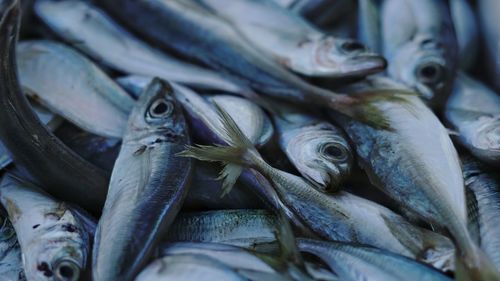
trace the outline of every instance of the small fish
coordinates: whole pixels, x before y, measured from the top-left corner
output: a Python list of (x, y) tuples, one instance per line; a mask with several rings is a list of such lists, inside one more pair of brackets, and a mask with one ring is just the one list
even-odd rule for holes
[[(0, 85), (0, 137), (3, 144), (8, 150), (16, 164), (39, 181), (42, 187), (58, 198), (76, 203), (90, 211), (98, 213), (105, 200), (108, 183), (108, 173), (84, 160), (67, 147), (44, 126), (33, 111), (18, 82), (16, 60), (16, 46), (20, 13), (18, 0), (8, 0), (2, 2), (0, 13), (0, 80), (4, 81)], [(45, 83), (52, 84), (55, 70), (50, 66), (42, 71), (49, 76)], [(75, 104), (82, 106), (73, 100), (67, 100)]]
[(3, 176), (0, 186), (0, 200), (7, 212), (16, 232), (22, 252), (24, 270), (27, 280), (39, 281), (74, 281), (79, 280), (87, 265), (87, 259), (90, 254), (90, 245), (96, 223), (90, 218), (82, 218), (82, 214), (65, 203), (56, 200), (36, 187), (15, 177), (10, 174)]
[(26, 276), (25, 278), (22, 262), (22, 255), (19, 243), (17, 238), (16, 233), (11, 223), (6, 216), (3, 216), (3, 210), (2, 212), (2, 216), (0, 219), (1, 223), (0, 228), (0, 275), (3, 281), (26, 281)]
[(240, 174), (243, 167), (251, 167), (261, 173), (271, 182), (281, 201), (316, 235), (324, 239), (368, 244), (400, 254), (415, 258), (426, 256), (428, 250), (438, 252), (430, 256), (440, 256), (432, 263), (449, 266), (449, 259), (453, 254), (453, 245), (444, 237), (433, 233), (427, 230), (413, 226), (404, 219), (383, 206), (343, 191), (331, 196), (318, 191), (304, 179), (272, 167), (264, 161), (259, 153), (245, 136), (227, 113), (223, 109), (218, 108), (224, 128), (226, 142), (230, 146), (202, 146), (190, 147), (179, 155), (191, 157), (204, 161), (219, 161), (225, 164), (222, 174), (225, 184), (229, 190)]
[(278, 220), (274, 215), (264, 210), (237, 209), (233, 210), (228, 210), (210, 211), (190, 213), (183, 213), (179, 215), (165, 237), (165, 241), (172, 242), (200, 242), (219, 243), (251, 249), (260, 244), (272, 243), (276, 241), (275, 233), (277, 229)]
[(121, 138), (126, 125), (127, 116), (135, 101), (101, 70), (89, 60), (74, 50), (62, 44), (51, 41), (37, 40), (39, 41), (28, 41), (20, 43), (17, 48), (17, 58), (18, 68), (21, 84), (35, 93), (32, 97), (53, 112), (58, 114), (84, 130), (105, 137)]
[(273, 116), (277, 130), (280, 147), (302, 176), (322, 191), (331, 190), (338, 190), (341, 184), (350, 174), (354, 158), (350, 146), (346, 137), (342, 131), (332, 124), (309, 115), (301, 111), (297, 108), (279, 104), (279, 113)]
[(36, 1), (35, 10), (38, 16), (54, 31), (66, 41), (98, 61), (124, 73), (157, 77), (170, 81), (189, 85), (200, 88), (225, 91), (238, 93), (252, 90), (226, 78), (216, 72), (181, 61), (147, 45), (120, 26), (101, 10), (93, 5), (85, 1), (75, 0), (56, 1), (52, 0)]
[(469, 220), (470, 230), (471, 234), (476, 234), (476, 237), (481, 247), (494, 263), (497, 269), (500, 270), (500, 183), (500, 178), (495, 170), (485, 166), (480, 163), (471, 156), (463, 156), (461, 158), (463, 165), (464, 178), (466, 183)]
[(398, 255), (372, 247), (338, 242), (326, 242), (308, 239), (298, 239), (298, 246), (301, 251), (309, 253), (318, 257), (329, 266), (331, 270), (335, 272), (341, 280), (350, 281), (372, 280), (375, 281), (411, 281), (416, 280), (449, 281), (453, 280), (440, 272), (430, 267), (403, 256)]
[(460, 68), (464, 70), (472, 68), (477, 59), (480, 39), (479, 36), (479, 31), (477, 19), (470, 1), (466, 0), (455, 0), (453, 1), (449, 1), (449, 6), (452, 18), (458, 44), (458, 57), (460, 61)]
[(337, 38), (325, 34), (297, 15), (268, 0), (246, 0), (238, 1), (210, 0), (195, 0), (203, 4), (221, 17), (229, 21), (249, 41), (278, 63), (293, 71), (306, 76), (338, 78), (357, 76), (364, 76), (382, 71), (387, 64), (381, 56), (367, 50), (365, 46), (350, 39)]
[(459, 73), (455, 82), (453, 92), (446, 105), (444, 114), (447, 120), (458, 133), (457, 139), (459, 143), (466, 147), (472, 154), (481, 160), (490, 164), (500, 167), (500, 97), (487, 86), (463, 73)]
[[(445, 227), (453, 238), (457, 249), (457, 274), (472, 274), (469, 278), (480, 280), (495, 280), (498, 274), (482, 252), (474, 243), (467, 229), (466, 207), (464, 183), (459, 158), (447, 131), (436, 116), (418, 97), (408, 96), (406, 105), (382, 101), (376, 105), (387, 114), (391, 121), (392, 131), (377, 130), (360, 123), (337, 115), (333, 116), (344, 129), (350, 138), (357, 151), (359, 165), (366, 171), (372, 183), (405, 208), (432, 224)], [(357, 92), (390, 87), (401, 88), (401, 86), (391, 80), (380, 77), (374, 77), (350, 86), (352, 95)]]
[(500, 81), (498, 78), (500, 75), (500, 52), (498, 51), (500, 43), (500, 30), (498, 27), (500, 23), (500, 19), (498, 16), (500, 12), (500, 2), (496, 0), (478, 0), (477, 3), (478, 18), (482, 36), (482, 52), (484, 55), (484, 61), (482, 62), (486, 68), (486, 73), (492, 86), (497, 92), (500, 91)]
[(449, 10), (444, 0), (422, 0), (418, 1), (408, 0), (383, 0), (380, 9), (380, 22), (383, 54), (388, 59), (388, 72), (389, 76), (416, 90), (421, 96), (431, 104), (437, 106), (442, 106), (450, 92), (457, 65), (458, 44), (455, 35)]
[(180, 209), (188, 191), (192, 167), (191, 159), (180, 158), (176, 156), (190, 141), (182, 109), (173, 96), (174, 89), (165, 81), (154, 79), (145, 89), (131, 113), (123, 139), (120, 152), (112, 173), (109, 190), (96, 233), (92, 260), (94, 281), (133, 280), (148, 260), (152, 253), (157, 242), (168, 229)]

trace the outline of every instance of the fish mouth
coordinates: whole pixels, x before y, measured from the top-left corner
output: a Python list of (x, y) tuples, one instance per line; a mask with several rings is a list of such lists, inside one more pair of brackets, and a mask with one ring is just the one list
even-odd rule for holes
[(80, 276), (81, 270), (78, 264), (71, 260), (62, 260), (54, 263), (52, 269), (53, 267), (54, 276), (56, 281), (75, 281), (79, 280)]
[(350, 58), (343, 63), (341, 69), (341, 73), (346, 77), (365, 76), (381, 72), (387, 67), (387, 62), (385, 58), (376, 54), (365, 54)]

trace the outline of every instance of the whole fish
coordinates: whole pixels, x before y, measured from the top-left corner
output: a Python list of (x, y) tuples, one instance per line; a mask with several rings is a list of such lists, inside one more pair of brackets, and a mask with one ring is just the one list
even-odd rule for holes
[(145, 268), (134, 281), (190, 281), (194, 280), (201, 281), (211, 281), (215, 280), (222, 281), (246, 281), (250, 280), (241, 275), (235, 270), (215, 259), (202, 255), (187, 254), (185, 255), (179, 255), (163, 257), (154, 261)]
[(495, 170), (489, 168), (483, 165), (476, 160), (469, 156), (461, 157), (463, 165), (463, 169), (467, 192), (467, 198), (469, 214), (469, 222), (471, 234), (476, 234), (478, 240), (481, 247), (494, 263), (497, 269), (500, 269), (500, 215), (500, 178)]
[(410, 281), (414, 280), (443, 281), (451, 281), (452, 279), (432, 268), (403, 256), (398, 255), (378, 249), (361, 245), (337, 242), (325, 242), (316, 240), (304, 239), (298, 239), (298, 245), (300, 250), (314, 255), (318, 257), (325, 263), (338, 275), (341, 280), (350, 281), (372, 280), (375, 281)]
[(452, 18), (458, 44), (458, 57), (460, 61), (460, 65), (461, 69), (469, 69), (473, 67), (478, 54), (479, 42), (480, 41), (478, 24), (474, 10), (468, 0), (456, 0), (454, 1), (449, 1), (449, 7)]
[(388, 61), (388, 72), (389, 76), (418, 91), (421, 96), (435, 106), (442, 106), (450, 92), (457, 62), (458, 47), (449, 10), (444, 0), (423, 0), (419, 1), (407, 0), (384, 0), (381, 5), (380, 20), (383, 53)]
[[(16, 47), (19, 18), (19, 4), (18, 0), (3, 1), (0, 11), (0, 80), (4, 81), (0, 85), (0, 137), (4, 146), (8, 149), (15, 163), (27, 171), (40, 182), (45, 189), (58, 198), (77, 203), (88, 210), (97, 213), (104, 201), (106, 194), (108, 182), (108, 176), (105, 172), (84, 160), (69, 149), (48, 130), (40, 121), (30, 106), (20, 87), (17, 76), (16, 55)], [(54, 75), (49, 75), (48, 81), (53, 82)], [(44, 68), (45, 73), (55, 73)]]
[(455, 82), (453, 92), (446, 105), (445, 112), (445, 116), (447, 120), (458, 133), (457, 139), (459, 143), (466, 147), (472, 154), (481, 160), (496, 166), (500, 168), (500, 97), (487, 86), (463, 73), (459, 73)]
[(333, 196), (327, 195), (317, 190), (304, 179), (272, 167), (263, 160), (261, 156), (241, 131), (228, 114), (219, 107), (219, 113), (224, 126), (226, 142), (231, 146), (202, 146), (190, 147), (180, 155), (206, 161), (220, 161), (227, 165), (221, 173), (229, 189), (241, 172), (242, 167), (251, 167), (265, 176), (272, 184), (282, 202), (312, 231), (318, 236), (324, 239), (368, 244), (400, 254), (415, 258), (419, 257), (442, 268), (450, 266), (450, 258), (453, 254), (453, 245), (444, 237), (412, 225), (403, 218), (384, 207), (375, 203), (345, 192), (340, 192)]
[(253, 249), (256, 245), (274, 242), (276, 241), (275, 233), (277, 229), (277, 218), (266, 210), (235, 209), (231, 210), (209, 211), (192, 213), (183, 213), (179, 215), (165, 237), (165, 241), (174, 242), (202, 242), (219, 243), (242, 247), (249, 249)]
[[(357, 151), (359, 164), (367, 173), (371, 182), (404, 207), (432, 224), (446, 227), (453, 239), (457, 248), (457, 261), (461, 271), (459, 275), (470, 274), (478, 280), (495, 280), (497, 273), (472, 240), (467, 229), (466, 207), (464, 185), (459, 159), (447, 131), (430, 109), (417, 97), (408, 96), (408, 103), (404, 105), (381, 101), (377, 106), (387, 114), (391, 121), (393, 131), (387, 131), (377, 130), (355, 121), (338, 116), (334, 116), (348, 134)], [(370, 89), (385, 88), (392, 84), (394, 88), (401, 87), (390, 80), (378, 77), (366, 80), (351, 86), (353, 94), (357, 91), (363, 92)]]
[(393, 98), (392, 92), (382, 96), (365, 95), (361, 97), (354, 98), (311, 85), (278, 64), (270, 60), (244, 38), (226, 21), (218, 17), (214, 13), (192, 0), (148, 0), (144, 1), (126, 0), (104, 0), (99, 3), (122, 23), (154, 44), (166, 49), (172, 50), (188, 58), (195, 60), (230, 76), (236, 77), (260, 93), (300, 104), (307, 103), (332, 109), (377, 127), (387, 128), (383, 113), (373, 109), (371, 102), (378, 99)]
[(280, 147), (294, 165), (301, 175), (315, 186), (321, 190), (338, 190), (342, 182), (349, 176), (354, 157), (347, 139), (343, 132), (338, 128), (330, 123), (309, 115), (301, 111), (297, 108), (279, 104), (279, 112), (273, 116), (274, 122), (277, 130)]
[(250, 91), (248, 88), (228, 79), (217, 73), (179, 60), (147, 45), (131, 34), (116, 23), (100, 9), (85, 1), (75, 0), (56, 1), (52, 0), (36, 1), (35, 10), (38, 16), (54, 31), (66, 41), (98, 61), (107, 65), (114, 69), (131, 74), (159, 77), (166, 80), (190, 85), (195, 87), (220, 90), (236, 93)]
[(95, 225), (91, 218), (83, 219), (81, 214), (69, 207), (66, 203), (56, 200), (36, 187), (7, 173), (3, 178), (0, 187), (0, 201), (7, 211), (16, 232), (22, 252), (24, 269), (27, 280), (56, 280), (78, 280), (87, 266), (87, 259), (90, 254), (90, 243)]
[(481, 30), (483, 47), (482, 51), (484, 54), (484, 60), (483, 62), (486, 67), (486, 74), (489, 78), (489, 81), (496, 91), (500, 91), (500, 82), (498, 78), (500, 74), (500, 52), (498, 51), (500, 43), (500, 31), (498, 27), (500, 23), (500, 19), (498, 15), (500, 12), (500, 2), (495, 0), (477, 0), (477, 6), (479, 25)]
[(22, 264), (22, 256), (20, 247), (17, 238), (16, 233), (12, 225), (6, 216), (4, 216), (2, 211), (2, 216), (0, 219), (1, 223), (0, 230), (0, 273), (2, 280), (9, 281), (26, 281)]
[(221, 17), (229, 21), (249, 41), (278, 63), (291, 70), (306, 76), (339, 78), (341, 77), (364, 76), (382, 71), (386, 65), (385, 60), (380, 56), (367, 50), (363, 45), (350, 39), (337, 38), (323, 33), (299, 16), (279, 6), (271, 0), (249, 0), (235, 1), (213, 0), (196, 0), (204, 5)]
[(17, 61), (21, 84), (35, 93), (32, 97), (52, 111), (60, 115), (82, 129), (95, 134), (107, 137), (121, 138), (125, 128), (128, 114), (133, 104), (133, 99), (101, 70), (89, 60), (69, 47), (52, 41), (29, 41), (20, 43), (17, 49)]
[(148, 260), (157, 242), (167, 230), (180, 209), (188, 191), (191, 174), (191, 160), (176, 156), (190, 141), (182, 109), (173, 97), (173, 89), (168, 83), (155, 78), (142, 93), (130, 116), (119, 155), (114, 167), (104, 209), (97, 228), (93, 254), (93, 281), (133, 280)]

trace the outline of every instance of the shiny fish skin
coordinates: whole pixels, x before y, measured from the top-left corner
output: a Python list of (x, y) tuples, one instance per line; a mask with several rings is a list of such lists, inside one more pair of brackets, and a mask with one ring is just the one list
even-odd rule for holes
[(434, 106), (442, 106), (451, 89), (451, 82), (454, 77), (456, 65), (458, 48), (449, 11), (444, 0), (384, 0), (381, 6), (380, 18), (383, 54), (387, 58), (389, 63), (388, 72), (389, 76), (418, 91), (420, 95)]
[(463, 73), (459, 73), (455, 82), (453, 92), (446, 105), (444, 114), (447, 120), (458, 133), (457, 139), (459, 143), (466, 147), (473, 155), (490, 164), (500, 167), (500, 97), (487, 86)]
[(165, 237), (165, 241), (180, 242), (201, 242), (220, 243), (252, 249), (259, 244), (270, 243), (276, 241), (275, 232), (277, 229), (277, 218), (266, 210), (248, 210), (240, 209), (238, 210), (232, 210), (210, 211), (180, 214), (176, 219)]
[(500, 43), (500, 30), (498, 27), (500, 23), (500, 19), (498, 16), (500, 12), (500, 2), (496, 0), (479, 0), (477, 3), (478, 18), (482, 35), (482, 39), (483, 47), (482, 51), (484, 54), (484, 61), (480, 62), (485, 64), (489, 81), (496, 91), (500, 91), (500, 81), (498, 78), (500, 75), (500, 53), (498, 50)]
[(351, 148), (345, 135), (339, 128), (327, 122), (308, 115), (295, 108), (280, 105), (279, 109), (279, 113), (274, 115), (273, 117), (277, 130), (280, 147), (301, 175), (322, 191), (329, 190), (338, 190), (341, 183), (349, 176), (354, 159)]
[(93, 254), (93, 281), (133, 280), (151, 256), (154, 247), (173, 221), (183, 202), (188, 191), (192, 165), (190, 160), (176, 156), (190, 141), (182, 110), (173, 97), (173, 89), (168, 83), (155, 78), (144, 91), (131, 113), (118, 158), (112, 173), (108, 195), (97, 229)]
[(403, 256), (398, 255), (371, 247), (360, 245), (336, 242), (325, 242), (307, 239), (298, 239), (298, 246), (301, 251), (307, 252), (319, 257), (334, 271), (338, 274), (341, 280), (350, 281), (372, 280), (373, 281), (411, 281), (415, 280), (426, 281), (449, 281), (453, 280), (436, 270)]
[(3, 210), (2, 214), (0, 230), (0, 275), (4, 281), (26, 281), (22, 264), (22, 256), (20, 246), (14, 229), (8, 218), (3, 216)]
[(127, 115), (133, 104), (133, 99), (101, 70), (85, 57), (69, 47), (52, 41), (28, 41), (19, 43), (17, 50), (17, 61), (21, 84), (37, 94), (33, 97), (52, 111), (62, 116), (74, 124), (89, 132), (106, 137), (121, 138), (126, 125)]
[(135, 37), (116, 23), (101, 10), (89, 3), (78, 0), (68, 0), (62, 1), (45, 0), (36, 2), (35, 9), (36, 13), (53, 30), (66, 41), (98, 61), (120, 71), (131, 74), (159, 77), (166, 80), (190, 85), (201, 88), (220, 90), (237, 93), (251, 90), (232, 81), (215, 72), (179, 60), (149, 46)]
[(28, 280), (39, 281), (78, 280), (86, 267), (87, 258), (90, 254), (90, 240), (93, 234), (89, 232), (89, 228), (67, 204), (56, 200), (30, 184), (8, 174), (2, 178), (0, 186), (0, 201), (7, 211), (10, 219), (16, 231), (23, 255), (23, 262), (25, 274)]
[(469, 0), (456, 0), (452, 1), (449, 1), (449, 5), (459, 49), (458, 52), (458, 57), (460, 61), (460, 68), (465, 70), (473, 67), (478, 55), (479, 41), (480, 41), (478, 23), (473, 8)]
[(41, 123), (31, 108), (27, 100), (22, 93), (18, 80), (17, 74), (15, 44), (16, 46), (19, 15), (19, 2), (15, 0), (5, 1), (1, 12), (0, 31), (0, 80), (4, 81), (0, 85), (0, 136), (3, 144), (10, 152), (15, 162), (42, 183), (42, 187), (59, 198), (76, 203), (88, 210), (97, 213), (105, 199), (108, 182), (108, 176), (105, 172), (84, 160), (69, 149), (60, 141), (45, 127)]
[(363, 45), (350, 39), (336, 38), (323, 33), (300, 17), (274, 3), (270, 0), (248, 0), (236, 1), (214, 0), (196, 0), (209, 8), (221, 17), (226, 19), (252, 43), (278, 63), (291, 70), (306, 76), (338, 78), (356, 76), (364, 76), (382, 71), (386, 65), (385, 60), (380, 56), (367, 50)]
[(462, 156), (463, 170), (467, 191), (467, 198), (469, 209), (469, 221), (471, 233), (476, 233), (479, 243), (481, 247), (494, 263), (496, 268), (500, 270), (500, 178), (495, 170), (486, 167), (470, 156)]

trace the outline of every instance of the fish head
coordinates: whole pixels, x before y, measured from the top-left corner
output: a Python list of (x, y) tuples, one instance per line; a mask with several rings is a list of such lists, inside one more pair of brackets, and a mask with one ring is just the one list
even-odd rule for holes
[(418, 91), (422, 98), (429, 101), (438, 98), (446, 93), (450, 88), (451, 79), (453, 75), (453, 67), (447, 59), (441, 43), (429, 38), (423, 38), (411, 41), (399, 48), (390, 61), (388, 69), (389, 75), (410, 87)]
[(366, 46), (356, 41), (349, 39), (341, 39), (328, 36), (317, 40), (307, 41), (300, 46), (303, 53), (294, 57), (293, 61), (288, 63), (293, 64), (291, 68), (306, 75), (310, 75), (322, 77), (343, 77), (364, 76), (382, 71), (384, 70), (387, 64), (383, 57), (368, 50)]
[[(176, 101), (174, 94), (174, 88), (167, 82), (163, 80), (154, 78), (143, 91), (139, 99), (130, 116), (128, 128), (136, 131), (136, 134), (127, 133), (127, 136), (135, 139), (140, 138), (142, 139), (152, 137), (152, 142), (161, 142), (165, 141), (170, 142), (177, 142), (180, 138), (185, 137), (185, 123), (181, 106)], [(161, 134), (162, 138), (158, 138)]]
[(303, 127), (286, 133), (289, 140), (286, 149), (286, 153), (291, 161), (300, 173), (318, 189), (322, 191), (333, 190), (338, 189), (340, 183), (349, 176), (353, 162), (353, 157), (350, 146), (346, 139), (340, 131), (332, 125), (327, 123), (320, 123), (320, 124)]

